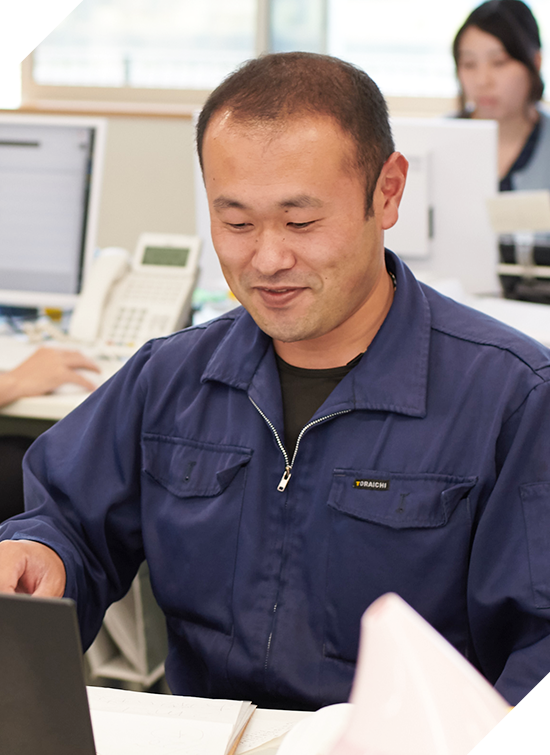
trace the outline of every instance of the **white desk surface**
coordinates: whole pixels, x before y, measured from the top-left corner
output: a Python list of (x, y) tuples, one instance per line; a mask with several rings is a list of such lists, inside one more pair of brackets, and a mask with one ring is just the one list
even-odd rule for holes
[[(296, 723), (313, 714), (301, 711), (267, 710), (258, 708), (253, 714), (236, 751), (236, 755), (275, 755), (285, 735)], [(129, 713), (139, 713), (149, 721), (152, 728), (158, 730), (157, 717), (162, 717), (162, 703), (166, 702), (170, 709), (171, 696), (151, 694), (144, 692), (130, 693), (130, 698), (121, 706), (118, 698), (124, 698), (126, 694), (123, 690), (114, 690), (90, 687), (89, 691), (90, 707), (93, 719), (95, 710), (109, 710), (109, 703), (105, 704), (105, 699), (112, 698), (114, 692), (115, 705), (119, 710), (123, 709)], [(550, 752), (550, 720), (532, 719), (529, 723), (529, 730), (546, 744), (546, 752)], [(124, 729), (128, 723), (124, 721), (125, 711), (118, 720), (117, 714), (112, 714), (111, 726), (117, 729), (119, 725)], [(153, 748), (155, 755), (163, 755), (164, 751), (163, 746)], [(174, 711), (169, 711), (165, 714), (173, 719)], [(113, 730), (113, 739), (117, 735)]]
[(498, 297), (480, 297), (470, 297), (464, 303), (495, 318), (535, 339), (550, 348), (550, 305), (511, 300)]
[(0, 415), (23, 418), (27, 418), (49, 420), (57, 421), (65, 416), (83, 401), (90, 394), (86, 393), (81, 393), (77, 394), (52, 394), (44, 396), (31, 397), (20, 399), (4, 407), (0, 408)]
[(509, 299), (496, 295), (475, 295), (466, 293), (460, 281), (455, 278), (441, 279), (433, 279), (427, 276), (425, 282), (441, 293), (459, 302), (484, 313), (522, 332), (550, 348), (550, 305)]
[[(456, 290), (453, 284), (459, 282), (454, 281), (430, 282), (435, 288), (467, 305), (482, 311), (523, 332), (550, 348), (550, 305), (532, 303), (505, 299), (494, 296), (474, 296), (466, 295), (460, 290)], [(15, 417), (51, 420), (59, 420), (81, 403), (89, 394), (81, 391), (78, 387), (67, 387), (56, 393), (43, 396), (24, 398), (14, 402), (0, 409), (0, 415)], [(10, 338), (6, 336), (0, 336), (0, 369), (9, 369), (17, 363), (16, 356), (20, 354), (20, 361), (30, 354), (29, 345), (18, 345), (14, 351), (9, 344)], [(6, 360), (4, 352), (11, 350), (10, 357)]]

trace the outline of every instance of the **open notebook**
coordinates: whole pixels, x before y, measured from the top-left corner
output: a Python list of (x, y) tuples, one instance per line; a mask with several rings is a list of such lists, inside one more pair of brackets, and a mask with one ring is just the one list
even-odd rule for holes
[(75, 606), (71, 600), (0, 594), (0, 753), (8, 755), (159, 755), (176, 751), (186, 755), (229, 755), (234, 749), (255, 708), (251, 703), (231, 700), (215, 700), (165, 695), (150, 695), (91, 687), (86, 690)]

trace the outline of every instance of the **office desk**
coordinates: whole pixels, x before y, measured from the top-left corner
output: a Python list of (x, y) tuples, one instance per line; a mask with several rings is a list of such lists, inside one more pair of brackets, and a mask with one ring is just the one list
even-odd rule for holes
[(56, 421), (63, 418), (67, 414), (86, 399), (89, 393), (81, 392), (83, 393), (52, 394), (41, 396), (22, 398), (4, 407), (0, 408), (0, 415), (4, 417), (14, 417), (28, 419), (34, 419), (47, 422), (51, 424)]
[(441, 293), (457, 301), (492, 317), (522, 332), (550, 348), (550, 305), (506, 299), (499, 296), (487, 296), (466, 294), (457, 279), (449, 279), (433, 280), (427, 279), (426, 283)]
[[(88, 397), (89, 393), (83, 391), (77, 386), (68, 384), (52, 394), (20, 399), (4, 407), (0, 407), (0, 434), (5, 434), (3, 418), (10, 417), (26, 420), (36, 420), (44, 424), (41, 429), (37, 424), (33, 432), (24, 434), (35, 436), (74, 409)], [(83, 347), (68, 341), (55, 342), (47, 341), (33, 345), (27, 342), (21, 334), (9, 335), (3, 332), (0, 336), (0, 372), (12, 369), (27, 358), (37, 348), (43, 345), (69, 349), (79, 349), (96, 362), (102, 371), (101, 382), (111, 376), (125, 361), (112, 359), (107, 361), (98, 359), (93, 347)], [(211, 303), (205, 303), (199, 311), (195, 312), (193, 319), (194, 324), (205, 322), (239, 305), (236, 300), (227, 298)], [(94, 376), (89, 377), (95, 382)], [(11, 422), (10, 427), (16, 427)]]
[(550, 305), (511, 300), (498, 297), (480, 296), (466, 298), (464, 303), (506, 324), (519, 330), (548, 347), (550, 347)]

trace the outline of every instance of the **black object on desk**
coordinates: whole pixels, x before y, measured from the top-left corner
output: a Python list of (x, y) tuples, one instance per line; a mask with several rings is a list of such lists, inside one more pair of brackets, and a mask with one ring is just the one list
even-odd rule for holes
[(0, 594), (0, 753), (16, 755), (96, 755), (85, 684), (75, 605), (71, 600), (39, 598), (22, 595)]
[(27, 321), (28, 320), (35, 320), (38, 318), (39, 312), (38, 308), (34, 307), (28, 307), (5, 305), (0, 305), (0, 316), (9, 319), (13, 318)]
[[(538, 303), (550, 304), (550, 278), (542, 275), (537, 275), (536, 267), (550, 267), (550, 243), (535, 241), (530, 252), (530, 261), (531, 269), (529, 275), (499, 274), (503, 294), (506, 298), (533, 302)], [(500, 262), (509, 265), (521, 265), (521, 261), (516, 244), (512, 236), (504, 236), (499, 243), (499, 254)]]

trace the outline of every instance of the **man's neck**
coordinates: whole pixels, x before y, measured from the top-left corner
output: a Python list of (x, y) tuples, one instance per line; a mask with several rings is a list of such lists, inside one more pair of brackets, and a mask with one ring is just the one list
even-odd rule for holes
[(349, 318), (337, 328), (318, 338), (288, 343), (274, 340), (274, 347), (277, 354), (287, 363), (299, 367), (310, 369), (326, 369), (343, 366), (366, 350), (376, 335), (390, 310), (394, 294), (394, 282), (388, 273), (384, 273), (368, 300)]

